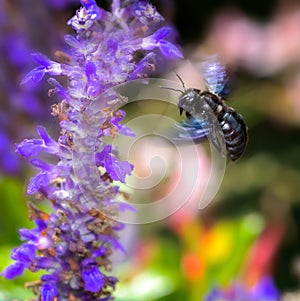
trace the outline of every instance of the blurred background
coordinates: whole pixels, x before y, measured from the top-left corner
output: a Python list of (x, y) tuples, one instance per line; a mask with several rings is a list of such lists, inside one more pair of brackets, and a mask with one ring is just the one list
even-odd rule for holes
[[(152, 2), (166, 19), (178, 32), (178, 41), (191, 64), (197, 64), (208, 56), (216, 53), (229, 70), (232, 86), (228, 104), (242, 114), (249, 129), (249, 142), (244, 156), (235, 163), (228, 163), (223, 181), (215, 200), (201, 212), (193, 206), (187, 205), (164, 221), (142, 226), (128, 226), (121, 238), (128, 251), (128, 256), (116, 256), (115, 260), (120, 281), (115, 298), (120, 301), (165, 301), (169, 300), (250, 301), (300, 300), (300, 157), (300, 3), (295, 0), (262, 1), (254, 0), (211, 1), (181, 0), (158, 0)], [(49, 128), (50, 133), (57, 129), (57, 120), (49, 114), (56, 99), (47, 96), (49, 87), (46, 81), (38, 86), (20, 86), (21, 79), (35, 64), (29, 54), (36, 51), (42, 52), (52, 58), (57, 50), (64, 51), (63, 35), (70, 31), (66, 23), (80, 5), (78, 0), (0, 0), (0, 195), (1, 199), (0, 222), (0, 270), (10, 263), (9, 258), (11, 247), (19, 245), (18, 228), (33, 226), (27, 219), (25, 190), (29, 178), (35, 171), (23, 160), (14, 154), (14, 144), (25, 138), (36, 136), (35, 125), (41, 124)], [(0, 280), (0, 300), (29, 299), (32, 293), (24, 288), (24, 282), (37, 280), (37, 275), (26, 274), (14, 281)], [(176, 164), (159, 186), (140, 197), (146, 202), (150, 202), (165, 193), (178, 176)], [(199, 150), (203, 171), (209, 173), (210, 157), (205, 146), (200, 145)], [(143, 158), (152, 154), (148, 152), (135, 157), (136, 175), (147, 173)], [(142, 106), (138, 108), (128, 107), (128, 117), (143, 112)], [(153, 102), (149, 111), (161, 110), (160, 104)], [(184, 164), (191, 164), (194, 159), (187, 156)], [(110, 1), (98, 1), (101, 6), (107, 7)], [(187, 82), (192, 81), (186, 71), (183, 79)], [(171, 156), (167, 150), (164, 156)], [(203, 189), (200, 182), (199, 190)]]

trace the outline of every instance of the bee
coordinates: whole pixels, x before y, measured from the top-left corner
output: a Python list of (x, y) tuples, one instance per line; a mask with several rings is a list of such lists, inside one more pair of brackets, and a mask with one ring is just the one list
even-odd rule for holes
[[(227, 79), (225, 67), (218, 62), (214, 57), (202, 65), (203, 75), (207, 85), (207, 90), (201, 90), (193, 88), (186, 88), (181, 76), (177, 75), (183, 87), (183, 91), (179, 90), (182, 94), (179, 98), (178, 105), (181, 116), (184, 111), (187, 119), (176, 125), (177, 129), (176, 134), (173, 139), (178, 142), (187, 142), (192, 141), (199, 143), (207, 140), (209, 136), (212, 142), (219, 151), (222, 152), (222, 143), (225, 142), (225, 151), (232, 161), (238, 160), (245, 151), (248, 140), (248, 130), (242, 116), (232, 108), (226, 105), (225, 100), (222, 95)], [(218, 129), (221, 129), (221, 138)]]

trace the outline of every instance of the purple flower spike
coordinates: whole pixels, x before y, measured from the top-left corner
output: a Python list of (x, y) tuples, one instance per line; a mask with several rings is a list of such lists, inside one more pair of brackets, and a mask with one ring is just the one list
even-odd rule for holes
[[(26, 193), (49, 202), (50, 209), (47, 213), (28, 201), (29, 217), (35, 224), (35, 229), (21, 229), (20, 234), (23, 244), (12, 252), (12, 259), (16, 261), (2, 272), (2, 276), (11, 279), (22, 274), (25, 269), (35, 272), (40, 271), (45, 272), (33, 287), (37, 300), (43, 301), (64, 300), (100, 301), (111, 300), (118, 279), (108, 273), (112, 264), (110, 258), (114, 251), (126, 252), (118, 239), (118, 233), (124, 228), (123, 224), (115, 220), (122, 211), (132, 210), (132, 206), (125, 202), (119, 202), (120, 194), (125, 195), (118, 182), (125, 182), (126, 176), (131, 174), (133, 165), (118, 158), (118, 149), (107, 143), (105, 137), (109, 136), (113, 138), (119, 135), (135, 136), (127, 126), (120, 124), (126, 115), (124, 111), (115, 108), (124, 103), (124, 97), (112, 95), (112, 102), (102, 103), (102, 95), (117, 85), (127, 81), (146, 77), (148, 73), (154, 71), (160, 51), (167, 58), (182, 58), (181, 51), (167, 38), (172, 36), (172, 29), (164, 26), (163, 18), (148, 1), (127, 1), (113, 0), (111, 13), (98, 7), (95, 0), (81, 0), (82, 6), (67, 23), (76, 31), (74, 35), (65, 35), (65, 41), (69, 48), (68, 52), (62, 54), (60, 62), (56, 62), (39, 53), (33, 55), (35, 60), (39, 65), (27, 74), (23, 80), (23, 84), (31, 82), (38, 83), (45, 76), (52, 76), (48, 80), (52, 87), (49, 94), (56, 94), (62, 99), (59, 103), (52, 105), (52, 115), (58, 118), (60, 129), (57, 139), (52, 138), (43, 126), (37, 127), (39, 138), (25, 140), (16, 146), (16, 152), (27, 159), (39, 172), (30, 179)], [(90, 109), (91, 104), (102, 104), (104, 109), (95, 116)], [(100, 192), (92, 190), (95, 194), (95, 198), (87, 196), (85, 187), (89, 188), (96, 185)], [(91, 180), (90, 176), (92, 168), (96, 169), (96, 181)], [(95, 150), (95, 156), (87, 156), (91, 149)], [(66, 85), (62, 84), (59, 79), (64, 76)]]

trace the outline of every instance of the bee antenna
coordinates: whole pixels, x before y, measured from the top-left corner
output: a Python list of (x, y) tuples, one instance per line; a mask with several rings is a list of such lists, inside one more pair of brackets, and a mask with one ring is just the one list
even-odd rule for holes
[(183, 87), (184, 91), (180, 90), (181, 89), (176, 89), (168, 87), (160, 86), (160, 88), (170, 90), (177, 92), (182, 92), (180, 93), (184, 94), (184, 92), (186, 89), (185, 85), (183, 80), (178, 73), (175, 72), (175, 73), (177, 77), (181, 83)]
[(183, 80), (178, 73), (175, 72), (175, 73), (177, 77), (180, 81), (184, 89), (185, 91), (186, 89), (186, 88)]
[(171, 87), (160, 86), (161, 89), (165, 89), (170, 90), (177, 92), (179, 92), (183, 94), (185, 92), (179, 89), (169, 88)]

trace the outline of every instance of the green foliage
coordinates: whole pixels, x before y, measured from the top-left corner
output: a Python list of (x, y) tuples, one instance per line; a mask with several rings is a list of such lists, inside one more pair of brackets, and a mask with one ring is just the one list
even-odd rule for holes
[(3, 177), (0, 181), (1, 210), (0, 211), (0, 241), (4, 242), (7, 244), (19, 244), (19, 239), (18, 230), (23, 227), (31, 227), (32, 224), (29, 222), (28, 217), (27, 209), (25, 199), (25, 191), (23, 184), (16, 179)]

